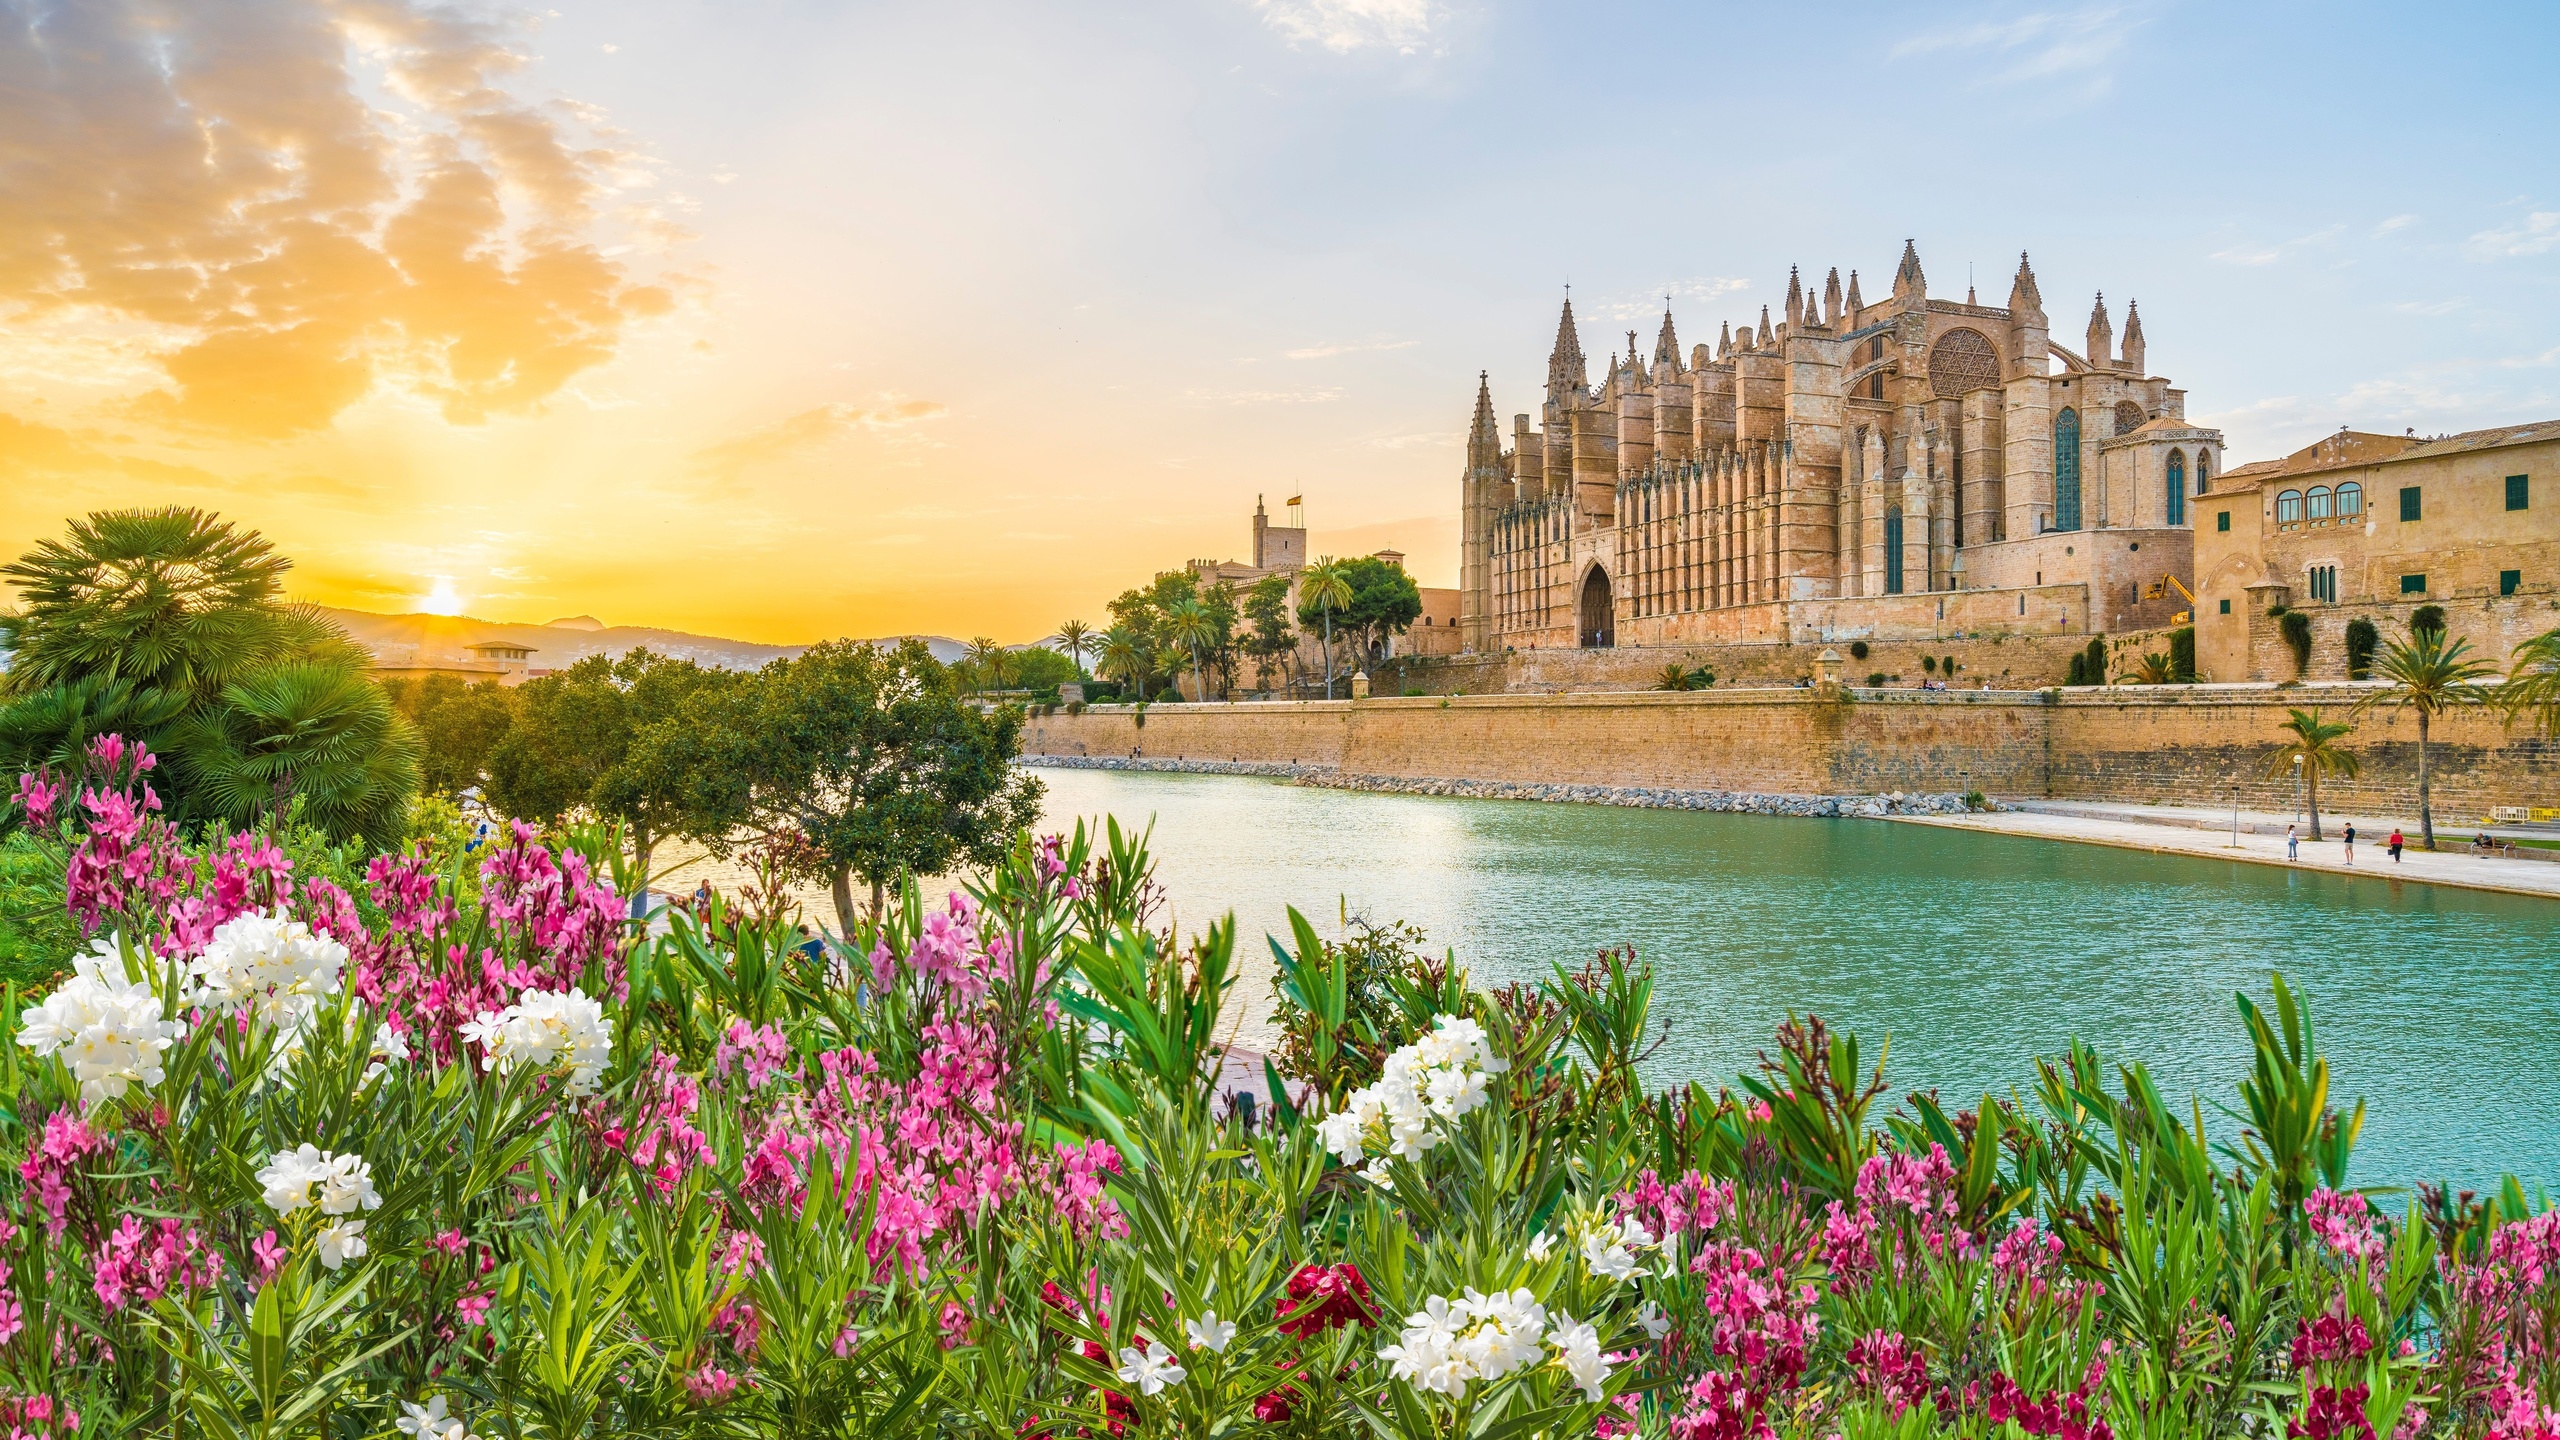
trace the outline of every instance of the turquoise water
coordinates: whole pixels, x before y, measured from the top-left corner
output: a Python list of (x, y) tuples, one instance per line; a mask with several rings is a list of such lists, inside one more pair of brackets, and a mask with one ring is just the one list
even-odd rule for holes
[[(1815, 1012), (1874, 1047), (1889, 1035), (1892, 1095), (1936, 1085), (1950, 1101), (2029, 1085), (2029, 1058), (2085, 1038), (2110, 1061), (2143, 1059), (2173, 1104), (2194, 1093), (2232, 1105), (2249, 1057), (2233, 994), (2265, 995), (2271, 969), (2308, 995), (2338, 1096), (2372, 1102), (2353, 1177), (2364, 1185), (2446, 1178), (2475, 1189), (2507, 1170), (2560, 1188), (2560, 902), (2338, 878), (2260, 866), (1892, 824), (1348, 793), (1248, 778), (1043, 770), (1050, 823), (1108, 812), (1143, 825), (1152, 816), (1160, 879), (1186, 932), (1232, 908), (1255, 955), (1293, 903), (1332, 934), (1341, 911), (1416, 922), (1488, 984), (1531, 977), (1627, 942), (1658, 968), (1656, 1017), (1672, 1020), (1670, 1040), (1651, 1062), (1655, 1080), (1723, 1082), (1749, 1064), (1790, 1010)], [(1267, 963), (1247, 981), (1257, 999), (1267, 988)]]

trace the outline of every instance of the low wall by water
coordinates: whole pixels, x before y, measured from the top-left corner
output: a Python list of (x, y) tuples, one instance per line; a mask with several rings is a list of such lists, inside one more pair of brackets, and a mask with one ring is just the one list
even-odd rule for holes
[[(1027, 720), (1025, 753), (1306, 766), (1365, 776), (1807, 795), (1958, 793), (2164, 803), (2291, 806), (2296, 791), (2289, 767), (2276, 779), (2264, 773), (2289, 708), (2319, 708), (2327, 719), (2344, 718), (2370, 685), (2103, 687), (2038, 691), (1850, 690), (1841, 700), (1794, 689), (1440, 697), (1149, 707), (1099, 707)], [(2436, 721), (2428, 757), (2436, 812), (2449, 821), (2484, 815), (2492, 805), (2560, 804), (2560, 747), (2474, 711)], [(2417, 777), (2415, 716), (2379, 709), (2360, 718), (2346, 745), (2361, 761), (2360, 776), (2322, 781), (2323, 807), (2414, 814)]]

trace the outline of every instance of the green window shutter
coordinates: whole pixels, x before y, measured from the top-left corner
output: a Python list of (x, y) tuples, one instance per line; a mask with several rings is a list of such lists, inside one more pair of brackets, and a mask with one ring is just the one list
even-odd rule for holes
[(2226, 509), (2217, 513), (2216, 522), (2216, 531), (2221, 532), (2228, 532), (2231, 528), (2231, 512)]
[(2513, 596), (2520, 587), (2521, 575), (2520, 570), (2502, 570), (2499, 575), (2499, 592), (2501, 596)]
[(2422, 574), (2405, 574), (2400, 577), (2400, 594), (2424, 594), (2427, 588), (2426, 575)]
[(2421, 519), (2421, 487), (2410, 486), (2402, 488), (2399, 492), (2399, 519), (2404, 522), (2414, 522)]
[(2505, 476), (2505, 508), (2509, 511), (2522, 511), (2529, 508), (2529, 478), (2526, 474)]
[(2219, 613), (2225, 615), (2231, 614), (2231, 601), (2226, 598), (2219, 601)]

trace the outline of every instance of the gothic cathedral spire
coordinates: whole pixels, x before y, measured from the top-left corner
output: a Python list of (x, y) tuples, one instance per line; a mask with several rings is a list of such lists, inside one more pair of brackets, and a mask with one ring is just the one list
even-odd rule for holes
[(2125, 328), (2122, 339), (2122, 366), (2137, 376), (2146, 374), (2145, 342), (2139, 317), (2137, 303), (2129, 301)]
[(2091, 314), (2086, 335), (2086, 357), (2090, 367), (2098, 369), (2110, 368), (2113, 361), (2113, 330), (2104, 305), (2103, 292), (2099, 292)]
[(1552, 405), (1578, 396), (1587, 386), (1587, 373), (1569, 297), (1563, 303), (1555, 344), (1551, 353), (1547, 389), (1547, 401)]
[(2041, 316), (2041, 301), (2036, 282), (2026, 252), (2022, 251), (2020, 265), (2014, 280), (2008, 308), (2017, 316), (2031, 312)]
[(1656, 366), (1668, 365), (1675, 374), (1681, 367), (1680, 352), (1675, 333), (1671, 311), (1667, 305), (1658, 337), (1653, 359)]
[(1905, 249), (1895, 276), (1893, 293), (1897, 299), (1925, 298), (1926, 284), (1914, 241), (1907, 239)]

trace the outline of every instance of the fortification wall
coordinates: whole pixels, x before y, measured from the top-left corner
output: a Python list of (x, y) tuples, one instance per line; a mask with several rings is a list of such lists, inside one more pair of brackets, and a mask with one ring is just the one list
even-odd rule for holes
[[(1395, 660), (1373, 671), (1373, 695), (1396, 698), (1416, 689), (1426, 695), (1549, 694), (1652, 689), (1668, 665), (1712, 671), (1718, 688), (1788, 686), (1810, 678), (1824, 642), (1517, 650), (1501, 654)], [(2089, 636), (2009, 634), (1924, 640), (1844, 640), (1827, 642), (1843, 656), (1843, 677), (1856, 684), (1872, 674), (1885, 675), (1887, 684), (1916, 687), (1927, 674), (1922, 657), (1956, 660), (1955, 686), (1976, 690), (1987, 680), (1997, 691), (2058, 683)], [(1859, 658), (1852, 647), (1864, 643), (1869, 654)]]
[[(1840, 701), (1806, 690), (1485, 695), (1152, 708), (1141, 728), (1131, 710), (1111, 706), (1026, 721), (1026, 752), (1317, 765), (1365, 775), (1813, 794), (1980, 791), (1995, 795), (2214, 805), (2239, 797), (2252, 807), (2284, 809), (2295, 795), (2291, 772), (2264, 774), (2288, 708), (2316, 708), (2339, 718), (2372, 686), (2099, 687), (2066, 691), (1854, 690)], [(2431, 783), (2439, 816), (2454, 824), (2499, 805), (2560, 803), (2560, 748), (2475, 712), (2440, 720), (2431, 736)], [(2378, 710), (2361, 717), (2348, 745), (2363, 764), (2360, 777), (2323, 782), (2324, 807), (2406, 815), (2416, 808), (2415, 716)]]

